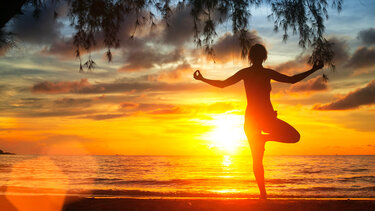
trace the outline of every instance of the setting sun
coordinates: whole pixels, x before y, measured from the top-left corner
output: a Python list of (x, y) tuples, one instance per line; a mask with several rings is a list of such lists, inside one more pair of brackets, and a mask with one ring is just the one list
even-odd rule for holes
[(232, 154), (236, 154), (241, 146), (244, 146), (246, 138), (245, 134), (243, 130), (243, 116), (239, 115), (231, 114), (221, 114), (212, 116), (212, 120), (210, 120), (206, 123), (213, 126), (213, 129), (202, 136), (204, 139), (210, 141), (210, 148), (214, 148), (222, 152)]

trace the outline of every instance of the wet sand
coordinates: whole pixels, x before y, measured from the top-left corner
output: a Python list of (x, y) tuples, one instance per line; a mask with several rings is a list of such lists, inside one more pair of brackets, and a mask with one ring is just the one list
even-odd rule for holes
[(260, 211), (292, 211), (296, 210), (301, 211), (322, 211), (326, 210), (339, 211), (348, 211), (356, 210), (360, 211), (375, 210), (375, 200), (367, 199), (271, 199), (267, 200), (249, 199), (145, 199), (123, 198), (92, 198), (74, 197), (52, 196), (14, 196), (8, 197), (4, 196), (0, 196), (0, 210), (90, 210), (127, 210), (150, 211), (163, 211), (174, 210), (183, 211), (187, 210), (208, 211), (224, 210), (233, 211), (251, 210)]

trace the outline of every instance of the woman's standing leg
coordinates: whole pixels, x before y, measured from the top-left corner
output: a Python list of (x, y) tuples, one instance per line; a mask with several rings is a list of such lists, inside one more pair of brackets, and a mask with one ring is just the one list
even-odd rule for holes
[(246, 129), (245, 128), (245, 133), (246, 133), (251, 150), (252, 154), (253, 162), (253, 169), (260, 193), (260, 198), (262, 199), (266, 199), (267, 197), (265, 186), (264, 174), (263, 159), (265, 147), (265, 141), (260, 132), (256, 131), (250, 131)]

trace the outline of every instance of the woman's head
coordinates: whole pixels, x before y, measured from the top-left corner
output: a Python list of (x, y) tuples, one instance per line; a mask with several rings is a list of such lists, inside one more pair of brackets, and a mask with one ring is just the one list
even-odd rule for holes
[(248, 57), (249, 61), (253, 64), (262, 64), (267, 58), (267, 51), (263, 45), (259, 44), (256, 44), (251, 47)]

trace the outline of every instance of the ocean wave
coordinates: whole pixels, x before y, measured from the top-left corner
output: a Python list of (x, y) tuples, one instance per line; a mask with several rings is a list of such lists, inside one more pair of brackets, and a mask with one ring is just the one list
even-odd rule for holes
[(370, 170), (365, 168), (364, 168), (361, 168), (357, 169), (343, 169), (343, 171), (352, 172), (365, 172)]
[[(75, 184), (91, 184), (116, 185), (137, 185), (144, 186), (175, 185), (179, 186), (194, 185), (217, 184), (247, 184), (257, 182), (253, 179), (245, 179), (225, 178), (222, 177), (218, 178), (207, 178), (185, 179), (158, 180), (146, 179), (142, 180), (128, 180), (113, 178), (90, 178), (82, 179)], [(291, 179), (266, 179), (266, 183), (278, 185), (276, 184), (302, 184), (310, 182), (314, 182), (315, 179), (297, 178)]]
[(307, 174), (311, 174), (322, 173), (322, 171), (320, 170), (309, 170), (305, 169), (298, 172), (300, 173)]
[[(324, 192), (333, 194), (337, 194), (337, 192), (342, 193), (358, 192), (369, 191), (375, 191), (375, 186), (365, 187), (355, 187), (351, 186), (353, 187), (320, 187), (302, 188), (292, 188), (288, 191), (305, 192)], [(375, 192), (372, 194), (375, 195)]]
[(360, 188), (360, 190), (365, 191), (375, 191), (375, 186), (370, 186), (372, 187), (366, 187)]
[(308, 179), (302, 178), (295, 178), (293, 179), (269, 179), (267, 180), (266, 178), (266, 183), (275, 184), (302, 184), (312, 180)]
[(375, 176), (363, 175), (365, 176), (357, 176), (341, 178), (337, 179), (341, 182), (347, 183), (356, 182), (362, 182), (375, 183)]

